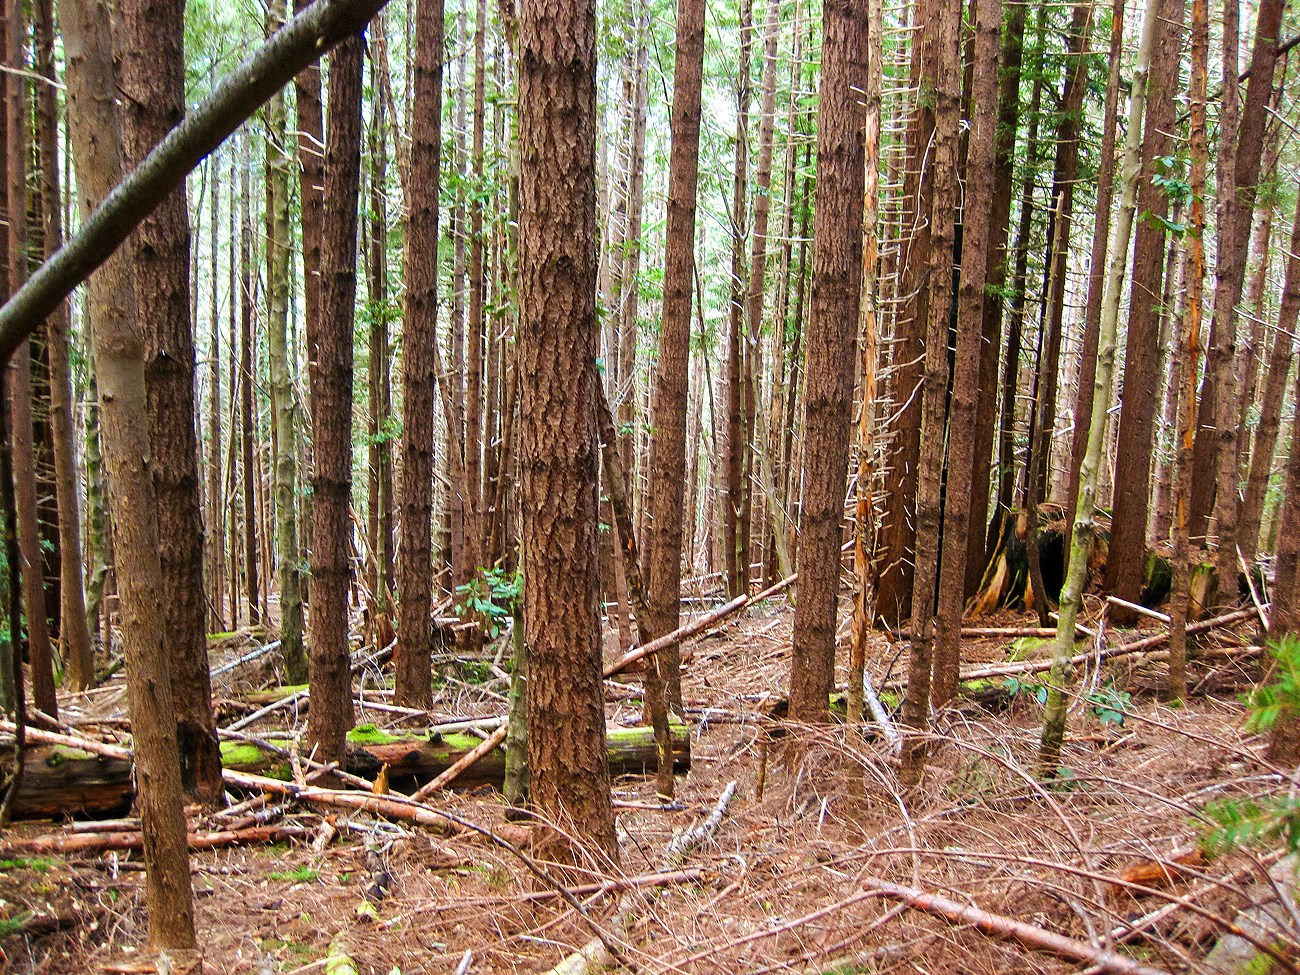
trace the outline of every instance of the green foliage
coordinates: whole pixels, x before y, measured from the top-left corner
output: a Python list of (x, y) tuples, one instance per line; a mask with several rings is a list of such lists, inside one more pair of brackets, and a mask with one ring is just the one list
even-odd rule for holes
[(493, 638), (497, 637), (512, 614), (518, 600), (522, 598), (522, 574), (518, 572), (509, 573), (498, 567), (482, 569), (470, 582), (457, 587), (456, 592), (461, 597), (454, 610), (463, 618), (476, 620), (487, 637)]
[(1013, 676), (1005, 679), (1004, 685), (1010, 698), (1032, 695), (1040, 705), (1045, 705), (1047, 700), (1048, 692), (1046, 685), (1029, 677), (1021, 677)]
[(32, 916), (31, 912), (22, 912), (9, 918), (0, 918), (0, 939), (10, 937), (21, 933), (25, 924)]
[(1124, 724), (1125, 712), (1131, 702), (1131, 694), (1112, 685), (1107, 686), (1091, 693), (1087, 697), (1092, 713), (1097, 716), (1102, 725), (1114, 724), (1120, 726)]
[(36, 856), (34, 857), (18, 857), (10, 859), (0, 859), (0, 870), (9, 870), (26, 869), (38, 873), (48, 872), (57, 862), (55, 858)]
[(1268, 733), (1284, 714), (1300, 714), (1300, 637), (1288, 635), (1277, 641), (1271, 641), (1268, 645), (1268, 650), (1275, 662), (1274, 683), (1258, 688), (1243, 698), (1250, 711), (1246, 723), (1246, 729), (1253, 733)]
[(284, 881), (296, 883), (310, 883), (318, 880), (320, 875), (318, 870), (305, 866), (301, 866), (292, 870), (282, 871), (272, 871), (267, 876), (270, 881)]

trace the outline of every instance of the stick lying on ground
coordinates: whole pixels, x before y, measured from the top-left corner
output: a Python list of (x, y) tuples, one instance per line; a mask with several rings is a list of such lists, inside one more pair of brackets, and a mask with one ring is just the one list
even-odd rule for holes
[(1089, 964), (1094, 971), (1116, 973), (1120, 975), (1169, 975), (1164, 972), (1105, 949), (1101, 949), (1012, 918), (996, 914), (937, 895), (872, 877), (862, 880), (867, 891), (903, 903), (912, 908), (926, 912), (958, 924), (971, 925), (982, 933), (1001, 940), (1016, 941), (1028, 947), (1064, 958)]

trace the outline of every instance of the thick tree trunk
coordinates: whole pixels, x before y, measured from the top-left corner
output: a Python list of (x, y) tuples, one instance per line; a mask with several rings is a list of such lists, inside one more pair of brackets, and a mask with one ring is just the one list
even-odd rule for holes
[[(190, 303), (188, 210), (183, 186), (170, 194), (137, 229), (131, 247), (138, 318), (145, 347), (146, 391), (163, 573), (163, 609), (174, 666), (172, 676), (184, 787), (203, 803), (215, 802), (222, 794), (220, 761), (212, 709), (206, 638), (202, 539), (194, 407), (194, 353)], [(184, 115), (183, 11), (165, 0), (140, 0), (123, 4), (119, 84), (129, 97), (124, 101), (123, 142), (126, 167), (136, 166)]]
[[(192, 898), (182, 806), (182, 785), (171, 669), (173, 658), (163, 606), (163, 576), (146, 404), (145, 347), (132, 307), (126, 260), (118, 260), (101, 271), (100, 315), (92, 318), (92, 340), (97, 366), (103, 439), (109, 475), (109, 495), (125, 652), (129, 710), (136, 738), (136, 760), (141, 788), (137, 803), (143, 827), (150, 945), (155, 948), (190, 950), (195, 947)], [(99, 4), (81, 4), (62, 9), (70, 101), (89, 110), (69, 116), (84, 205), (97, 200), (117, 182), (122, 170), (122, 130), (112, 94), (117, 91), (108, 44), (111, 35), (107, 8)], [(136, 2), (122, 3), (124, 37), (143, 47), (141, 17)], [(149, 43), (161, 50), (163, 36), (152, 36)], [(144, 93), (133, 87), (126, 90), (138, 98)]]
[[(1145, 554), (1156, 395), (1158, 388), (1158, 334), (1165, 227), (1161, 220), (1168, 212), (1168, 196), (1152, 179), (1169, 149), (1176, 105), (1177, 73), (1186, 0), (1151, 0), (1147, 15), (1161, 17), (1164, 23), (1152, 55), (1142, 149), (1142, 177), (1137, 209), (1152, 216), (1139, 222), (1134, 248), (1132, 284), (1125, 355), (1124, 382), (1115, 464), (1112, 527), (1106, 579), (1107, 591), (1130, 602), (1140, 602)], [(1120, 625), (1132, 622), (1132, 613), (1118, 608), (1111, 616)]]
[[(983, 246), (963, 247), (958, 301), (956, 341), (949, 424), (948, 489), (944, 509), (934, 656), (932, 698), (936, 706), (944, 704), (956, 693), (960, 660), (960, 628), (964, 608), (968, 531), (983, 536), (983, 524), (971, 521), (972, 491), (959, 490), (957, 486), (973, 484), (982, 332), (989, 251)], [(975, 17), (973, 103), (963, 222), (963, 239), (974, 244), (990, 239), (998, 112), (999, 38), (1002, 16), (1001, 0), (980, 0)], [(975, 489), (988, 496), (987, 486)]]
[(396, 703), (411, 707), (426, 707), (431, 700), (431, 640), (430, 613), (434, 567), (431, 560), (431, 528), (435, 443), (434, 412), (436, 375), (439, 193), (444, 12), (442, 0), (419, 0), (416, 10), (414, 107), (411, 126), (410, 191), (407, 201), (402, 377), (403, 417), (401, 440), (402, 462), (399, 503), (401, 514), (398, 573), (397, 635), (400, 649), (396, 666)]
[(541, 815), (618, 861), (611, 803), (600, 665), (597, 466), (598, 454), (594, 412), (597, 377), (595, 178), (596, 45), (594, 0), (573, 0), (551, 5), (523, 4), (519, 25), (519, 139), (521, 148), (519, 246), (519, 365), (523, 379), (520, 404), (521, 539), (528, 675), (530, 796)]
[(343, 42), (331, 56), (323, 192), (330, 205), (321, 227), (320, 286), (320, 321), (308, 324), (307, 335), (315, 461), (313, 484), (313, 542), (311, 551), (310, 674), (313, 706), (309, 713), (308, 737), (321, 761), (331, 761), (342, 755), (345, 734), (353, 723), (348, 636), (348, 597), (351, 553), (349, 511), (352, 459), (351, 421), (354, 368), (352, 348), (356, 285), (356, 246), (361, 134), (361, 82), (364, 42), (359, 36)]

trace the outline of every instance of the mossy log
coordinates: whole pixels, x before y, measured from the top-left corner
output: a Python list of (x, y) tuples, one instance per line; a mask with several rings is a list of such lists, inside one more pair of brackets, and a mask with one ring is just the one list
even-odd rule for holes
[[(65, 746), (40, 746), (27, 749), (22, 783), (14, 800), (13, 819), (22, 820), (69, 817), (101, 819), (126, 813), (135, 797), (129, 760), (99, 757)], [(346, 751), (346, 771), (371, 779), (387, 764), (391, 787), (402, 791), (432, 779), (481, 742), (475, 735), (458, 734), (436, 735), (432, 738), (415, 734), (391, 735), (365, 724), (350, 733)], [(656, 755), (652, 729), (647, 727), (609, 728), (606, 739), (612, 775), (644, 775), (654, 771)], [(291, 770), (285, 756), (247, 742), (223, 741), (222, 757), (225, 768), (288, 779)], [(504, 753), (498, 750), (473, 765), (456, 780), (457, 787), (501, 786), (504, 775)], [(672, 725), (674, 771), (687, 772), (691, 765), (689, 728), (681, 724)], [(0, 765), (12, 765), (12, 748), (0, 752)], [(289, 741), (270, 738), (267, 743), (277, 747), (289, 747)]]

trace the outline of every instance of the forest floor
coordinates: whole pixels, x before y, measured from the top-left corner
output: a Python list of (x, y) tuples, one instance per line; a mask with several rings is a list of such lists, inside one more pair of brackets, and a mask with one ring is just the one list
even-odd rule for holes
[[(1172, 709), (1157, 700), (1164, 665), (1140, 657), (1077, 675), (1093, 697), (1076, 699), (1057, 786), (1045, 790), (1034, 774), (1041, 716), (1037, 684), (1027, 680), (996, 702), (950, 708), (937, 718), (935, 744), (923, 788), (904, 798), (887, 744), (838, 725), (769, 737), (770, 712), (787, 680), (791, 612), (783, 601), (758, 606), (693, 645), (683, 691), (693, 724), (691, 771), (678, 778), (676, 803), (662, 809), (649, 778), (623, 777), (614, 783), (622, 861), (616, 868), (591, 862), (590, 884), (664, 870), (686, 872), (659, 887), (581, 895), (587, 917), (605, 930), (616, 913), (625, 920), (623, 953), (640, 973), (893, 972), (1069, 972), (1086, 967), (879, 896), (878, 879), (942, 895), (1168, 972), (1207, 971), (1203, 959), (1240, 907), (1261, 896), (1275, 852), (1238, 849), (1206, 859), (1196, 851), (1212, 800), (1274, 794), (1283, 780), (1262, 761), (1263, 740), (1244, 731), (1245, 708), (1237, 696), (1260, 677), (1254, 629), (1244, 624), (1202, 637), (1188, 705)], [(307, 841), (200, 852), (191, 858), (201, 940), (209, 973), (349, 972), (326, 961), (331, 949), (348, 954), (361, 974), (546, 972), (593, 936), (588, 921), (524, 869), (520, 859), (471, 830), (427, 831), (340, 811), (330, 818), (340, 837), (318, 853)], [(144, 944), (143, 882), (138, 853), (10, 858), (0, 869), (0, 970), (67, 974), (132, 970), (132, 950)], [(484, 789), (445, 795), (441, 807), (518, 840), (529, 831), (505, 820), (500, 794)], [(436, 707), (442, 720), (502, 711), (491, 688), (451, 682)], [(738, 788), (715, 833), (680, 862), (665, 855), (674, 834), (704, 820), (732, 780)], [(868, 666), (878, 686), (888, 686), (906, 670), (906, 650), (880, 636)], [(964, 663), (1002, 662), (1027, 649), (1023, 641), (979, 640), (964, 644)], [(639, 723), (639, 702), (616, 686), (607, 712), (610, 725)], [(0, 842), (51, 832), (50, 823), (21, 825), (0, 832)], [(380, 863), (391, 879), (387, 895), (364, 906)], [(316, 830), (320, 812), (292, 806), (283, 817)], [(252, 644), (227, 641), (213, 660), (233, 659)], [(1281, 932), (1269, 932), (1261, 940), (1281, 946)], [(997, 625), (1034, 625), (1007, 615)], [(239, 688), (223, 682), (217, 694), (232, 696)]]

